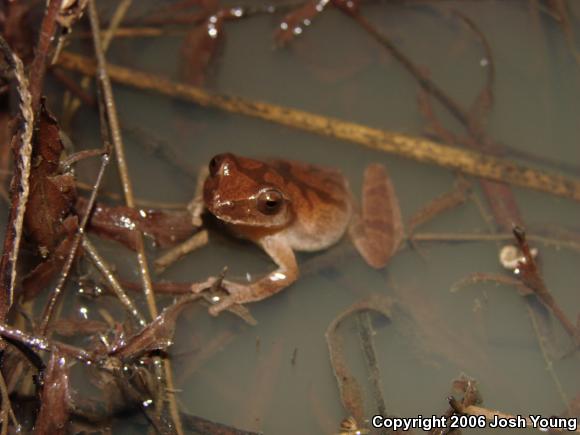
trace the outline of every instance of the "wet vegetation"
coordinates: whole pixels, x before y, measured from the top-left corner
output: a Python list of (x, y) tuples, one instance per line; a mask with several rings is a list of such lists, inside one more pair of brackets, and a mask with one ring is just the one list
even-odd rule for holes
[[(578, 307), (561, 305), (558, 291), (542, 273), (542, 250), (555, 248), (579, 258), (579, 228), (530, 228), (511, 187), (516, 186), (574, 203), (580, 201), (580, 181), (575, 163), (562, 164), (510, 147), (492, 136), (486, 124), (494, 107), (496, 64), (492, 46), (476, 19), (439, 1), (312, 0), (225, 6), (218, 0), (181, 0), (158, 2), (143, 15), (131, 16), (132, 0), (115, 1), (112, 16), (102, 17), (96, 0), (1, 1), (0, 139), (0, 190), (7, 212), (0, 268), (0, 433), (112, 433), (115, 422), (140, 415), (152, 433), (248, 434), (255, 433), (184, 412), (169, 356), (179, 315), (195, 304), (207, 308), (226, 291), (220, 286), (228, 269), (207, 273), (220, 276), (198, 295), (195, 283), (164, 280), (164, 271), (182, 257), (208, 243), (208, 226), (195, 199), (189, 204), (160, 203), (136, 197), (123, 140), (130, 132), (117, 112), (117, 88), (123, 86), (204, 108), (250, 117), (447, 169), (455, 175), (455, 184), (404, 219), (396, 201), (385, 205), (392, 213), (390, 257), (408, 249), (422, 256), (425, 245), (481, 242), (496, 245), (503, 272), (483, 270), (458, 277), (452, 292), (475, 292), (471, 287), (486, 283), (516, 289), (531, 321), (534, 339), (562, 405), (561, 417), (580, 417), (580, 392), (572, 398), (557, 370), (559, 360), (579, 362), (580, 328)], [(329, 10), (340, 12), (406, 72), (418, 87), (417, 106), (428, 131), (424, 136), (404, 134), (239, 96), (214, 93), (206, 84), (223, 49), (230, 22), (268, 16), (276, 23), (268, 36), (278, 50), (289, 50), (299, 37), (310, 31)], [(307, 399), (323, 433), (357, 434), (375, 432), (368, 421), (371, 415), (395, 416), (397, 395), (383, 390), (385, 368), (377, 351), (377, 328), (390, 328), (397, 320), (392, 314), (405, 304), (409, 316), (426, 337), (437, 327), (437, 307), (409, 289), (389, 296), (381, 289), (336, 313), (325, 334), (329, 357), (328, 372), (334, 374), (344, 419), (329, 418), (320, 396)], [(459, 102), (415, 59), (368, 18), (367, 7), (429, 7), (437, 17), (462, 24), (479, 46), (485, 65), (484, 81), (471, 103)], [(170, 61), (180, 66), (180, 82), (127, 65), (108, 64), (107, 51), (116, 38), (161, 38), (178, 35), (182, 44), (179, 57)], [(486, 404), (477, 380), (458, 372), (431, 411), (435, 415), (474, 415), (491, 421), (495, 416), (510, 417), (510, 410)], [(522, 12), (556, 25), (569, 55), (580, 68), (578, 9), (572, 11), (569, 0), (521, 0)], [(461, 209), (474, 203), (487, 230), (474, 232), (427, 233), (420, 230), (428, 222)], [(464, 362), (466, 355), (483, 355), (483, 350), (462, 335), (461, 324), (430, 340), (447, 359)], [(279, 347), (273, 346), (245, 407), (265, 408), (283, 356)], [(81, 107), (98, 115), (100, 148), (78, 150), (72, 126)], [(301, 280), (328, 271), (353, 251), (340, 245), (308, 258), (301, 266)], [(239, 329), (231, 328), (211, 336), (192, 358), (187, 370), (191, 373), (234, 339)], [(122, 255), (135, 257), (137, 273), (129, 280), (117, 272), (122, 267), (104, 256), (95, 240), (111, 240)], [(161, 144), (152, 151), (195, 184), (201, 162), (186, 163)], [(88, 297), (99, 307), (93, 317), (74, 314), (66, 301)], [(257, 323), (248, 306), (234, 305), (227, 310), (249, 329)], [(103, 190), (103, 179), (109, 172), (118, 175), (122, 193)], [(95, 163), (91, 184), (83, 183), (78, 174), (86, 161)], [(359, 346), (354, 352), (345, 342), (348, 327), (354, 328)], [(288, 358), (292, 367), (300, 367), (302, 352), (297, 346)], [(363, 377), (350, 367), (357, 357), (366, 370)], [(80, 373), (90, 388), (79, 389), (73, 372)], [(460, 433), (456, 428), (432, 429), (433, 434)], [(148, 138), (140, 136), (144, 149)]]

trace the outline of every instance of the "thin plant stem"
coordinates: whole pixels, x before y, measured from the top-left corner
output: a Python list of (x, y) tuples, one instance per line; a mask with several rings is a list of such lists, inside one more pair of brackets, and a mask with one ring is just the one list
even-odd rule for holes
[(158, 274), (160, 273), (183, 256), (207, 244), (208, 242), (208, 234), (207, 230), (202, 230), (193, 235), (193, 236), (165, 253), (155, 260), (155, 268)]
[[(164, 95), (229, 112), (258, 118), (286, 126), (356, 143), (372, 149), (391, 153), (424, 163), (428, 163), (459, 171), (466, 174), (537, 190), (575, 200), (580, 202), (580, 180), (544, 171), (469, 149), (463, 149), (438, 143), (427, 139), (379, 129), (299, 110), (233, 96), (215, 94), (200, 88), (172, 81), (160, 76), (132, 69), (109, 64), (107, 68), (110, 78), (119, 83), (144, 90), (157, 92)], [(91, 59), (64, 51), (59, 58), (59, 66), (85, 74), (96, 74), (95, 64)]]
[[(133, 0), (122, 0), (117, 6), (107, 29), (101, 35), (103, 53), (106, 53), (112, 41), (117, 35), (117, 31), (123, 20)], [(74, 98), (71, 100), (65, 97), (66, 104), (65, 117), (66, 124), (67, 122), (68, 124), (80, 106), (81, 100), (79, 97)], [(90, 78), (86, 76), (81, 79), (80, 90), (87, 90), (90, 84)], [(90, 32), (90, 37), (93, 38), (93, 32)]]
[(123, 20), (132, 3), (132, 0), (122, 0), (118, 5), (109, 24), (108, 29), (101, 33), (102, 43), (103, 52), (106, 53), (113, 39), (116, 35), (117, 31)]
[[(188, 203), (165, 202), (135, 198), (135, 202), (138, 207), (154, 208), (168, 210), (186, 210)], [(101, 191), (101, 195), (109, 198), (118, 201), (122, 200), (122, 196), (114, 192)], [(76, 188), (81, 190), (88, 191), (92, 191), (92, 186), (86, 183), (77, 180), (75, 183)]]
[(39, 35), (38, 43), (35, 49), (35, 56), (30, 67), (30, 91), (32, 98), (32, 108), (34, 115), (38, 112), (43, 84), (48, 60), (48, 52), (55, 33), (58, 26), (56, 18), (59, 11), (60, 11), (63, 0), (51, 0), (48, 4), (45, 10), (45, 14), (41, 24)]
[[(414, 242), (473, 242), (502, 241), (513, 241), (513, 235), (508, 233), (495, 233), (491, 234), (483, 233), (415, 233), (409, 238)], [(567, 248), (575, 251), (580, 252), (580, 244), (571, 240), (559, 239), (535, 235), (531, 235), (526, 238), (530, 241), (560, 248)]]
[(4, 376), (0, 371), (0, 392), (2, 400), (2, 423), (1, 434), (4, 435), (8, 434), (9, 418), (14, 426), (14, 429), (17, 433), (21, 431), (21, 427), (14, 413), (12, 408), (7, 386), (5, 380)]
[[(107, 71), (107, 67), (101, 42), (99, 22), (97, 13), (94, 1), (89, 1), (88, 6), (91, 28), (94, 34), (94, 45), (98, 66), (98, 80), (101, 86), (105, 103), (105, 112), (110, 138), (114, 148), (125, 198), (125, 202), (128, 207), (134, 208), (135, 204), (131, 182), (127, 165), (123, 143), (115, 104), (110, 80)], [(140, 273), (142, 277), (145, 295), (149, 311), (151, 318), (155, 318), (158, 313), (151, 282), (147, 261), (144, 250), (143, 234), (137, 230), (136, 235), (137, 258), (139, 265)]]
[(532, 308), (528, 305), (528, 309), (531, 321), (545, 364), (546, 364), (545, 369), (549, 374), (553, 381), (557, 392), (563, 404), (567, 410), (570, 410), (569, 400), (560, 380), (554, 369), (554, 365), (552, 360), (548, 354), (546, 347), (546, 341), (540, 330), (536, 314)]
[[(114, 147), (125, 198), (125, 202), (128, 207), (136, 207), (124, 149), (111, 83), (107, 71), (107, 66), (101, 39), (99, 20), (94, 0), (89, 0), (88, 5), (89, 17), (98, 67), (98, 80), (105, 104), (105, 113), (111, 141)], [(136, 243), (137, 257), (145, 296), (150, 316), (153, 319), (157, 317), (158, 313), (146, 257), (142, 232), (137, 229), (135, 239)], [(177, 404), (173, 394), (169, 394), (167, 398), (170, 412), (175, 430), (178, 435), (183, 435), (183, 429)], [(174, 391), (173, 376), (169, 360), (163, 360), (165, 379), (165, 388), (170, 391)]]
[(70, 249), (69, 254), (64, 264), (55, 287), (43, 312), (42, 321), (40, 328), (40, 334), (44, 336), (47, 334), (49, 325), (52, 320), (55, 309), (61, 297), (63, 290), (65, 284), (81, 241), (84, 236), (85, 229), (87, 225), (95, 203), (99, 188), (102, 182), (103, 176), (110, 159), (109, 154), (106, 153), (101, 156), (101, 163), (98, 174), (88, 201), (85, 214), (84, 214)]
[(90, 240), (85, 236), (82, 242), (84, 251), (88, 254), (96, 267), (107, 281), (113, 291), (127, 310), (134, 318), (141, 327), (146, 326), (145, 318), (142, 316), (111, 271), (109, 266), (106, 263)]

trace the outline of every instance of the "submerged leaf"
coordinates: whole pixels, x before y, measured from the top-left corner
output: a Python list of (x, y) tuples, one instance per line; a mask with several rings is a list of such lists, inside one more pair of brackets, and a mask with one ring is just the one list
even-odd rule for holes
[(177, 318), (185, 305), (202, 297), (198, 295), (186, 296), (186, 297), (164, 309), (154, 320), (140, 331), (129, 338), (120, 342), (109, 352), (109, 356), (113, 356), (121, 359), (136, 358), (153, 351), (166, 350), (172, 343)]
[(362, 211), (362, 216), (354, 215), (349, 230), (353, 243), (369, 265), (376, 268), (384, 267), (397, 250), (403, 238), (403, 223), (398, 199), (394, 188), (384, 166), (377, 164), (372, 164), (365, 170), (364, 181)]
[(69, 372), (66, 359), (60, 352), (54, 351), (51, 356), (48, 366), (44, 375), (44, 384), (41, 396), (41, 407), (35, 424), (34, 435), (58, 435), (67, 433), (67, 424), (69, 420), (69, 406), (70, 402), (69, 379)]
[(192, 29), (186, 36), (182, 44), (181, 70), (182, 80), (195, 86), (204, 86), (206, 74), (207, 69), (214, 58), (217, 50), (223, 38), (223, 17), (219, 15), (212, 15), (206, 21)]
[(42, 104), (38, 128), (35, 132), (30, 180), (30, 196), (25, 218), (26, 231), (30, 238), (37, 244), (42, 258), (47, 257), (60, 242), (63, 234), (63, 220), (71, 213), (76, 195), (74, 177), (70, 174), (63, 174), (60, 170), (60, 160), (64, 147), (60, 138), (60, 130), (56, 121)]
[[(135, 250), (136, 244), (136, 230), (142, 231), (144, 235), (150, 237), (161, 248), (173, 245), (190, 237), (195, 227), (193, 226), (190, 213), (186, 211), (165, 211), (150, 209), (135, 209), (124, 206), (109, 206), (97, 203), (94, 207), (88, 229), (101, 237), (119, 242), (130, 249)], [(82, 214), (86, 212), (87, 199), (79, 198), (76, 205), (77, 213)]]
[(358, 312), (373, 311), (377, 312), (390, 320), (391, 314), (391, 310), (393, 303), (391, 299), (377, 295), (366, 300), (356, 303), (335, 318), (328, 327), (325, 335), (329, 351), (332, 368), (337, 381), (341, 400), (345, 409), (358, 423), (362, 423), (366, 415), (363, 408), (363, 394), (360, 386), (355, 378), (351, 373), (346, 363), (342, 337), (336, 332), (339, 325), (347, 318)]
[(22, 281), (22, 292), (23, 302), (32, 299), (42, 292), (51, 282), (54, 276), (61, 270), (69, 252), (73, 242), (73, 237), (78, 228), (78, 220), (77, 216), (69, 216), (63, 222), (63, 229), (66, 236), (46, 260), (38, 264)]
[(311, 0), (288, 14), (284, 17), (274, 35), (275, 41), (280, 45), (284, 45), (292, 41), (295, 36), (299, 35), (303, 32), (303, 28), (310, 25), (311, 21), (321, 12), (322, 12), (330, 0)]

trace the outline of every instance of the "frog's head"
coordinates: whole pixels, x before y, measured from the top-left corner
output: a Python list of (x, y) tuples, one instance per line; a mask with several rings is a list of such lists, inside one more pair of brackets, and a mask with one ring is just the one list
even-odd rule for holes
[(285, 227), (291, 221), (292, 215), (289, 198), (284, 191), (284, 179), (275, 169), (263, 162), (234, 155), (230, 153), (225, 153), (214, 156), (209, 163), (209, 174), (204, 184), (204, 202), (207, 209), (220, 220), (232, 224), (269, 228)]

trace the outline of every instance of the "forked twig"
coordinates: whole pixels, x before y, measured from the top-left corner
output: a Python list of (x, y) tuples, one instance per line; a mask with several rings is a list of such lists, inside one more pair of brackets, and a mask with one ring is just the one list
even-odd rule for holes
[(83, 237), (82, 243), (84, 251), (90, 256), (93, 263), (107, 281), (113, 291), (127, 310), (134, 318), (138, 324), (142, 327), (146, 326), (146, 321), (132, 301), (125, 292), (119, 282), (111, 272), (104, 259), (99, 254), (94, 246), (87, 237)]

